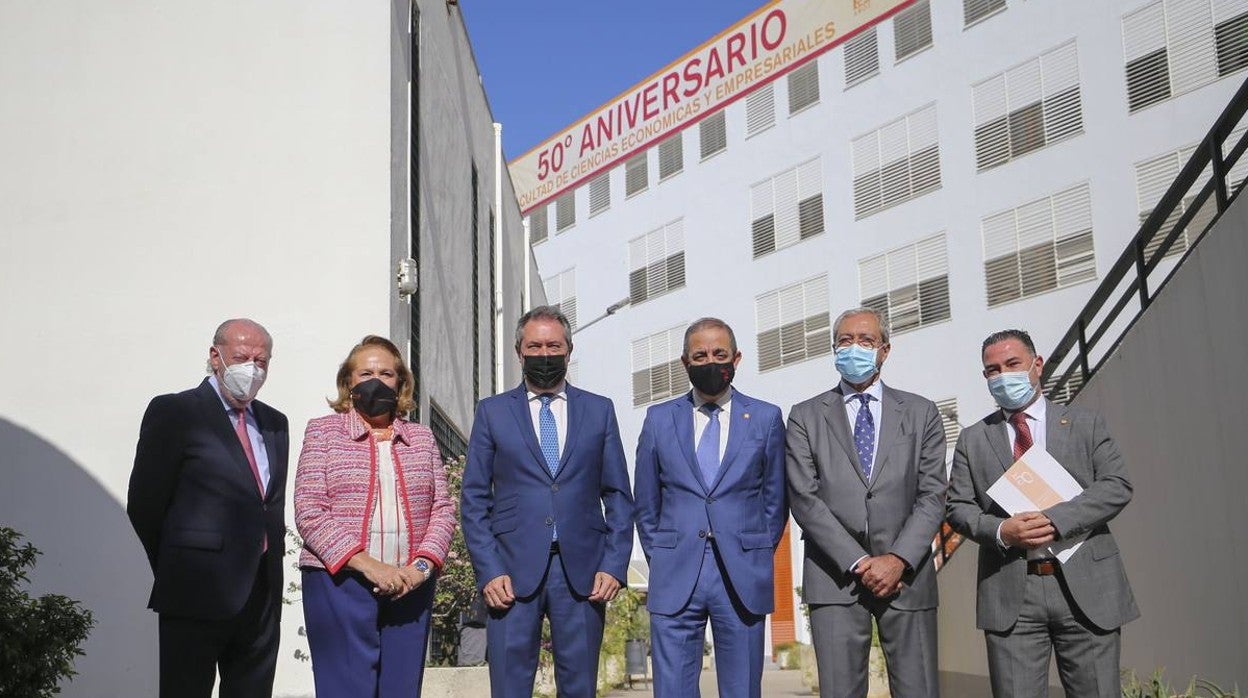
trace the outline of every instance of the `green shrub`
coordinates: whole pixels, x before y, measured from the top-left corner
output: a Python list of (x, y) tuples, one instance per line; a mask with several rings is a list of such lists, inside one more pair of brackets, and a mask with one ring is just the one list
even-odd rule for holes
[(1122, 687), (1123, 698), (1242, 698), (1238, 688), (1228, 692), (1210, 681), (1193, 677), (1184, 691), (1176, 692), (1162, 677), (1164, 672), (1159, 668), (1145, 684), (1140, 682), (1134, 672), (1124, 672)]
[(32, 544), (21, 544), (22, 535), (10, 528), (0, 526), (0, 654), (0, 697), (44, 698), (60, 692), (59, 682), (75, 675), (73, 664), (76, 657), (83, 655), (81, 648), (95, 622), (90, 611), (83, 608), (79, 602), (64, 596), (52, 594), (32, 598), (18, 586), (28, 583), (27, 571), (33, 568), (36, 558), (40, 553)]

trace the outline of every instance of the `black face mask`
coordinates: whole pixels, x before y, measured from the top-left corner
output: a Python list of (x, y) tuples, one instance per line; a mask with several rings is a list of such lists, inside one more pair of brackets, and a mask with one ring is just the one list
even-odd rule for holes
[(351, 396), (353, 407), (365, 416), (374, 417), (396, 413), (398, 396), (396, 391), (376, 377), (362, 382), (351, 388)]
[(555, 387), (564, 379), (567, 369), (567, 354), (562, 355), (523, 355), (523, 374), (526, 381), (534, 387), (541, 390), (545, 390)]
[(688, 364), (687, 369), (688, 377), (694, 388), (704, 395), (717, 396), (729, 387), (735, 375), (735, 366), (732, 361), (722, 363)]

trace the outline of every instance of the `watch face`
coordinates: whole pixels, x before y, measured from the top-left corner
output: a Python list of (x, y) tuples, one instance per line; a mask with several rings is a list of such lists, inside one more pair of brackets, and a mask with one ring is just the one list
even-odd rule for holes
[(418, 560), (415, 564), (416, 569), (420, 570), (421, 572), (426, 573), (430, 570), (430, 565), (426, 561), (422, 560)]

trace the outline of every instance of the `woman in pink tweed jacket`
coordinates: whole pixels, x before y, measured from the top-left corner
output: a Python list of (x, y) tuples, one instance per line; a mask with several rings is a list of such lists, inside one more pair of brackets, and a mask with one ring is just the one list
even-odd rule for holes
[(295, 521), (305, 546), (301, 554), (305, 619), (317, 697), (419, 696), (436, 573), (446, 556), (456, 524), (456, 506), (448, 491), (445, 470), (430, 429), (397, 416), (413, 408), (413, 378), (395, 344), (371, 334), (354, 347), (338, 371), (335, 413), (309, 421), (295, 477)]

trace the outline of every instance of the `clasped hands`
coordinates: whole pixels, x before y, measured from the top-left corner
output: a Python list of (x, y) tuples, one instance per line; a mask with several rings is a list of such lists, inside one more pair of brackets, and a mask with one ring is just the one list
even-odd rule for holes
[(874, 595), (878, 598), (886, 598), (897, 594), (903, 585), (901, 578), (906, 568), (906, 562), (896, 555), (889, 552), (883, 555), (867, 557), (857, 564), (853, 571), (859, 578), (861, 583)]
[[(505, 574), (496, 577), (488, 582), (482, 591), (485, 602), (490, 609), (503, 610), (510, 608), (515, 602), (515, 597), (510, 576)], [(593, 589), (588, 597), (588, 601), (605, 603), (614, 599), (621, 587), (620, 582), (611, 574), (599, 571), (595, 575)]]
[(396, 600), (413, 591), (426, 581), (428, 577), (421, 571), (410, 565), (401, 567), (384, 563), (361, 552), (351, 559), (347, 565), (363, 574), (373, 586), (372, 590), (374, 594)]
[(1002, 543), (1007, 547), (1013, 547), (1025, 549), (1035, 549), (1053, 542), (1056, 538), (1057, 532), (1050, 519), (1041, 512), (1034, 511), (1020, 513), (1010, 517), (1001, 524), (999, 532)]

